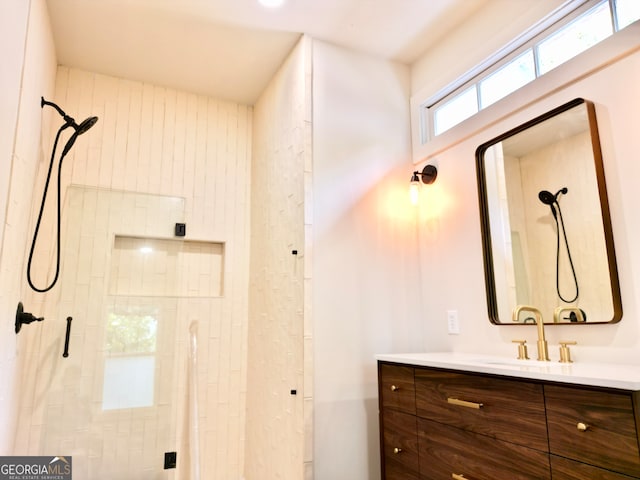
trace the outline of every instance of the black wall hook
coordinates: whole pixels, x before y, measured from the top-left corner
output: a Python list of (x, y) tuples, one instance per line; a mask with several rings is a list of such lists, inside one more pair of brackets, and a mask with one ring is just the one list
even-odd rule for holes
[(24, 311), (23, 303), (19, 302), (17, 307), (15, 321), (15, 333), (18, 334), (23, 324), (29, 324), (35, 321), (39, 322), (44, 320), (44, 317), (36, 317), (32, 314)]

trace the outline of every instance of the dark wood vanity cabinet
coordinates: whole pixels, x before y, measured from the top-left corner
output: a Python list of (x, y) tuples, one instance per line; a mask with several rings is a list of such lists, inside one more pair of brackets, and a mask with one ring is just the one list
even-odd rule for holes
[(638, 426), (640, 422), (640, 400), (637, 392), (608, 391), (569, 386), (545, 385), (545, 391), (550, 453), (573, 460), (631, 476), (640, 479), (640, 456), (638, 438)]
[(640, 393), (578, 386), (561, 385), (515, 378), (388, 363), (382, 361), (378, 363), (382, 465), (382, 479), (387, 480), (407, 479), (412, 480), (507, 480), (618, 480), (640, 478), (640, 459), (638, 437), (640, 418)]
[(418, 446), (414, 368), (407, 366), (379, 364), (379, 400), (381, 415), (381, 433), (382, 455), (386, 480), (419, 480)]

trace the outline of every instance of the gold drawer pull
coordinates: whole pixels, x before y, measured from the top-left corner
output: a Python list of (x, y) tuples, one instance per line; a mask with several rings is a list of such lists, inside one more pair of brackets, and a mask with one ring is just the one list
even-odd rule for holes
[(471, 402), (457, 399), (455, 398), (448, 398), (447, 401), (451, 404), (465, 407), (470, 408), (479, 409), (484, 406), (483, 405), (482, 403)]
[(452, 479), (457, 480), (467, 480), (466, 477), (463, 476), (465, 475), (452, 473)]
[(395, 392), (395, 391), (399, 390), (399, 387), (395, 385), (391, 385), (390, 389)]
[(586, 424), (581, 422), (578, 422), (577, 425), (577, 429), (582, 432), (588, 431), (589, 425)]
[(394, 454), (398, 454), (402, 452), (402, 449), (397, 447), (396, 446), (393, 450)]

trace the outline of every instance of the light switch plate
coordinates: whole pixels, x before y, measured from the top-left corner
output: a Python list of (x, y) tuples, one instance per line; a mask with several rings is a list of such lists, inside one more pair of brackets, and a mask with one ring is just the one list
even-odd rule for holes
[(460, 330), (458, 318), (458, 314), (457, 310), (447, 310), (447, 321), (448, 333), (451, 335), (456, 335), (460, 333)]

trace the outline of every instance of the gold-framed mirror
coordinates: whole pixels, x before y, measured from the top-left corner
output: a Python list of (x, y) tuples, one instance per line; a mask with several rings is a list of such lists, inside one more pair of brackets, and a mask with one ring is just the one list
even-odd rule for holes
[(526, 324), (531, 318), (512, 318), (517, 305), (530, 305), (541, 311), (545, 324), (597, 324), (619, 322), (622, 317), (622, 307), (605, 178), (594, 104), (579, 97), (529, 121), (479, 146), (476, 151), (476, 163), (484, 259), (485, 282), (490, 322), (500, 325)]

